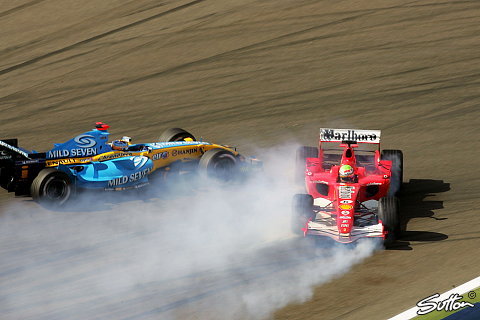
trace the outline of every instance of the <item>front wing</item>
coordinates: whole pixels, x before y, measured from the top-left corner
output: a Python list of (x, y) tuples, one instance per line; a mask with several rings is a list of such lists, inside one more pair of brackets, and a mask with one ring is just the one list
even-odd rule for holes
[(381, 223), (364, 226), (354, 226), (350, 234), (346, 236), (339, 234), (338, 229), (336, 225), (328, 225), (318, 221), (309, 221), (305, 229), (305, 236), (325, 236), (330, 238), (338, 242), (343, 243), (351, 243), (356, 241), (362, 238), (377, 238), (384, 239), (384, 228)]

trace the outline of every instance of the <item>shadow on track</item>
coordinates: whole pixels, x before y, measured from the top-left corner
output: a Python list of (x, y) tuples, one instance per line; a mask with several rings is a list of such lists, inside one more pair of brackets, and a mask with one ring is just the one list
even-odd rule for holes
[(403, 183), (403, 188), (399, 196), (401, 203), (400, 214), (401, 212), (401, 234), (399, 240), (391, 249), (396, 250), (411, 250), (410, 241), (423, 241), (427, 242), (434, 241), (441, 241), (447, 239), (448, 235), (436, 232), (418, 231), (407, 231), (409, 221), (414, 218), (430, 218), (436, 220), (444, 220), (448, 218), (436, 218), (434, 210), (443, 209), (443, 201), (434, 201), (426, 200), (427, 197), (433, 196), (437, 193), (446, 192), (450, 190), (450, 184), (446, 183), (442, 180), (420, 179), (412, 179), (407, 183)]

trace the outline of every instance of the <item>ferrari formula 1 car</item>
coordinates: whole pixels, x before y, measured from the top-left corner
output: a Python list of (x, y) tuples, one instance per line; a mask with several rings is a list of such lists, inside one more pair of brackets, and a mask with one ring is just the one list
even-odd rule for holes
[(185, 165), (220, 180), (227, 181), (242, 173), (261, 167), (261, 162), (254, 158), (246, 158), (230, 147), (196, 140), (192, 134), (180, 128), (172, 128), (165, 131), (160, 138), (160, 142), (135, 144), (131, 144), (129, 136), (109, 143), (108, 125), (98, 122), (95, 129), (79, 135), (64, 143), (54, 145), (50, 151), (40, 153), (19, 148), (17, 139), (0, 140), (0, 186), (17, 195), (31, 195), (35, 201), (48, 206), (62, 206), (79, 190), (86, 189), (116, 191), (143, 187), (154, 177), (163, 176), (174, 167)]
[(403, 169), (403, 153), (399, 150), (380, 150), (380, 130), (332, 129), (320, 129), (319, 147), (300, 147), (297, 151), (297, 164), (296, 179), (306, 187), (306, 194), (296, 194), (293, 199), (292, 232), (306, 236), (323, 236), (331, 238), (340, 243), (350, 243), (362, 238), (378, 238), (383, 240), (386, 246), (391, 244), (400, 231), (399, 203), (396, 195), (402, 185)]

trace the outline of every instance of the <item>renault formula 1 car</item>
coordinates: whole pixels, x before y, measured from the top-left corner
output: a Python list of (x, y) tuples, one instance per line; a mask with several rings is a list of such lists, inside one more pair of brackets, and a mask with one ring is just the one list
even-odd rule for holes
[(17, 195), (31, 195), (35, 201), (48, 206), (60, 206), (66, 203), (78, 190), (85, 189), (116, 191), (144, 187), (152, 177), (166, 174), (173, 167), (184, 164), (199, 170), (212, 177), (226, 181), (243, 172), (260, 167), (261, 163), (255, 158), (246, 158), (230, 147), (196, 140), (192, 134), (180, 128), (172, 128), (165, 131), (160, 138), (160, 142), (131, 144), (129, 136), (109, 143), (108, 125), (98, 122), (95, 129), (79, 135), (66, 142), (54, 145), (51, 150), (41, 153), (26, 150), (18, 146), (17, 139), (0, 140), (0, 186)]
[(380, 130), (333, 129), (320, 129), (319, 147), (300, 147), (297, 151), (297, 181), (305, 186), (306, 194), (296, 194), (293, 199), (292, 232), (306, 236), (322, 236), (331, 238), (340, 243), (350, 243), (362, 238), (376, 238), (384, 240), (385, 245), (389, 246), (398, 234), (400, 225), (399, 204), (396, 195), (402, 185), (403, 169), (403, 153), (399, 150), (380, 150)]

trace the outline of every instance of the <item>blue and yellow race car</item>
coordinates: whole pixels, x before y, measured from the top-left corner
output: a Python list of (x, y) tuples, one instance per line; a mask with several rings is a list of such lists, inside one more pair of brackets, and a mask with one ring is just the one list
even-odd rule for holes
[(246, 158), (230, 147), (196, 140), (192, 134), (180, 128), (172, 128), (165, 131), (160, 137), (160, 142), (132, 144), (129, 136), (109, 143), (109, 125), (97, 121), (95, 129), (81, 134), (61, 144), (55, 144), (51, 150), (41, 153), (26, 150), (18, 146), (17, 139), (0, 140), (0, 186), (17, 195), (31, 195), (35, 201), (47, 206), (63, 206), (81, 189), (116, 191), (144, 187), (154, 178), (167, 175), (174, 168), (189, 168), (219, 180), (230, 181), (243, 173), (261, 168), (261, 162), (254, 157)]

